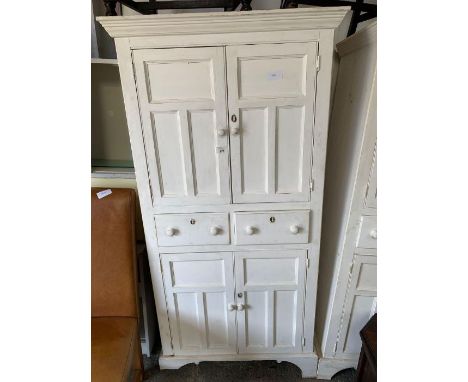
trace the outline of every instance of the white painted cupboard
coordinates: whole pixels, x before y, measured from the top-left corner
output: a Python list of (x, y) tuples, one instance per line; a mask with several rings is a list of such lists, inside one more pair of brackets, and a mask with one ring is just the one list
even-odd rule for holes
[(319, 276), (316, 326), (316, 338), (320, 352), (318, 378), (329, 379), (342, 369), (357, 366), (361, 346), (360, 331), (377, 309), (377, 163), (376, 98), (377, 94), (376, 43), (377, 24), (376, 21), (337, 45), (340, 61), (329, 135), (326, 176), (324, 208), (327, 212), (323, 217), (321, 258)]
[(316, 376), (317, 355), (313, 345), (317, 278), (320, 241), (325, 160), (333, 68), (334, 45), (346, 32), (349, 16), (349, 8), (311, 9), (97, 18), (115, 40), (157, 309), (162, 345), (161, 368), (177, 368), (187, 363), (214, 360), (256, 360), (267, 359), (292, 362), (300, 367), (305, 377)]

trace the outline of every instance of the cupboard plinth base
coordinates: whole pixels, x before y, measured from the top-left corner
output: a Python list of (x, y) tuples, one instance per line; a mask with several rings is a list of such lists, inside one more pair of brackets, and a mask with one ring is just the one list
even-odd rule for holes
[(279, 362), (289, 362), (295, 365), (301, 369), (303, 379), (304, 378), (312, 378), (317, 376), (318, 357), (315, 353), (299, 354), (282, 354), (249, 354), (221, 355), (189, 356), (160, 356), (159, 361), (160, 370), (167, 369), (177, 369), (187, 364), (193, 363), (198, 364), (201, 362), (220, 361), (248, 361), (273, 360)]
[(334, 375), (343, 370), (351, 368), (356, 368), (358, 363), (358, 357), (349, 359), (333, 358), (320, 358), (318, 363), (317, 376), (318, 379), (323, 379), (330, 380)]

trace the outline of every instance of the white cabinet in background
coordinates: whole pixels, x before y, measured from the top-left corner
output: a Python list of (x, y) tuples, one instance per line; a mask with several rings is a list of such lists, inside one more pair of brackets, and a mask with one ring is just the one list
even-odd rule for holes
[(207, 361), (271, 360), (292, 362), (301, 368), (303, 377), (316, 377), (318, 360), (314, 342), (315, 312), (325, 164), (333, 69), (334, 46), (346, 33), (350, 17), (349, 8), (332, 7), (265, 11), (161, 15), (130, 17), (106, 17), (97, 19), (115, 40), (157, 309), (162, 348), (159, 364), (162, 369), (180, 367), (188, 363)]
[(322, 249), (319, 273), (316, 326), (316, 337), (322, 356), (319, 360), (318, 378), (328, 379), (341, 370), (357, 366), (361, 347), (360, 331), (377, 309), (377, 176), (376, 76), (376, 21), (337, 45), (340, 61), (330, 128), (326, 175), (324, 210), (322, 233)]

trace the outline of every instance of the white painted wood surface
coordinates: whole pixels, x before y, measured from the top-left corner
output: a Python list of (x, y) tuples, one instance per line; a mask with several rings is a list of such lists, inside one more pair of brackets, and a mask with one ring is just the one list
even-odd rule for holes
[(150, 16), (96, 17), (97, 20), (113, 38), (142, 37), (146, 36), (155, 37), (175, 35), (185, 40), (188, 36), (203, 34), (219, 34), (263, 32), (322, 30), (334, 30), (340, 27), (345, 17), (349, 15), (350, 7), (322, 7), (306, 9), (288, 9), (261, 11), (213, 13), (181, 14)]
[(369, 320), (375, 312), (375, 308), (377, 296), (377, 263), (376, 256), (363, 256), (355, 255), (352, 266), (345, 304), (343, 310), (339, 335), (336, 347), (335, 356), (339, 358), (342, 353), (346, 359), (351, 354), (359, 354), (361, 350), (361, 340), (359, 332)]
[(377, 215), (362, 215), (360, 221), (360, 225), (357, 242), (356, 243), (356, 247), (363, 248), (377, 248)]
[(252, 244), (276, 244), (299, 243), (308, 243), (309, 235), (309, 210), (305, 211), (279, 211), (257, 212), (237, 212), (233, 214), (233, 230), (234, 242), (239, 245)]
[(220, 244), (229, 244), (230, 240), (230, 235), (228, 219), (228, 214), (224, 213), (199, 213), (197, 214), (164, 214), (155, 216), (156, 228), (159, 246), (205, 245)]
[(174, 353), (180, 355), (207, 353), (225, 354), (236, 353), (235, 315), (236, 311), (229, 308), (229, 304), (234, 304), (234, 284), (232, 271), (233, 267), (232, 253), (216, 253), (162, 254), (161, 259), (164, 274), (166, 275), (165, 282), (166, 298), (170, 323), (172, 329)]
[(261, 252), (239, 252), (235, 254), (235, 267), (239, 353), (300, 353), (302, 349), (302, 342), (303, 328), (302, 324), (303, 312), (304, 286), (307, 251), (276, 251)]
[(152, 193), (154, 205), (174, 204), (176, 205), (230, 203), (229, 176), (229, 154), (228, 137), (226, 122), (227, 118), (224, 53), (223, 49), (218, 47), (203, 48), (138, 50), (133, 52), (140, 110), (144, 133)]
[[(230, 115), (231, 143), (231, 163), (233, 175), (233, 201), (237, 203), (257, 202), (308, 201), (310, 196), (310, 160), (312, 140), (317, 51), (316, 43), (290, 44), (273, 44), (230, 46), (226, 48), (227, 64), (228, 99)], [(297, 148), (292, 152), (291, 147)]]
[(323, 220), (321, 260), (320, 264), (317, 309), (316, 341), (320, 351), (318, 374), (321, 378), (330, 378), (340, 370), (357, 365), (361, 344), (359, 332), (376, 309), (377, 283), (376, 249), (377, 245), (377, 221), (376, 113), (376, 22), (337, 45), (337, 49), (341, 56), (330, 129), (327, 162), (326, 196), (323, 208), (327, 210)]
[(316, 376), (317, 356), (313, 344), (326, 149), (333, 66), (333, 35), (350, 16), (348, 7), (237, 13), (99, 18), (102, 25), (115, 37), (136, 174), (140, 197), (163, 348), (160, 368), (175, 368), (190, 362), (213, 360), (240, 360), (269, 359), (292, 362), (300, 367), (304, 377)]

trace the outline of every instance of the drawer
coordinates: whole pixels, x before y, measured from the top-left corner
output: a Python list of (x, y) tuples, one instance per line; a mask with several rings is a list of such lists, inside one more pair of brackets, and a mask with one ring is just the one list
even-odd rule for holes
[(355, 290), (358, 295), (360, 291), (361, 292), (369, 292), (376, 293), (377, 289), (377, 265), (376, 256), (363, 256), (355, 255), (355, 265), (353, 268), (353, 275), (354, 277), (354, 272), (358, 272), (353, 279), (355, 282)]
[(360, 248), (377, 248), (377, 216), (361, 216), (361, 225), (356, 246)]
[(278, 211), (256, 212), (237, 212), (233, 213), (235, 243), (240, 245), (247, 244), (254, 244), (307, 243), (309, 235), (309, 210), (304, 211)]
[(229, 244), (229, 221), (227, 213), (194, 213), (192, 214), (172, 214), (156, 215), (155, 220), (158, 244), (160, 246), (206, 245), (213, 244)]

